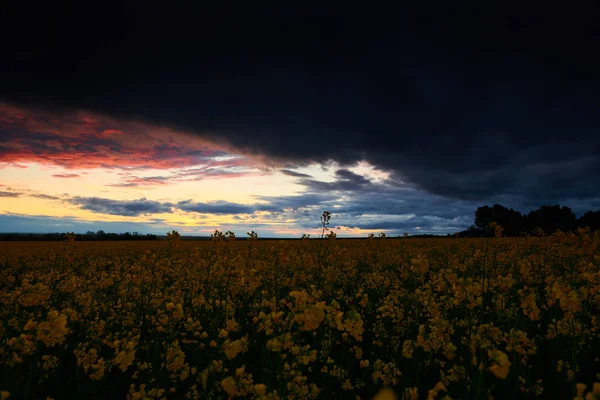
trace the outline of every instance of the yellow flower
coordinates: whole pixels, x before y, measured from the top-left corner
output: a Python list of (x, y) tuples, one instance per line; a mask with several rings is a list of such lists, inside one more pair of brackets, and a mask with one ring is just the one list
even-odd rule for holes
[(257, 396), (263, 396), (266, 394), (267, 388), (265, 384), (255, 384), (254, 386), (254, 390)]
[(244, 365), (241, 367), (236, 369), (236, 374), (235, 374), (237, 378), (238, 378), (242, 377), (245, 373), (245, 365)]
[(130, 351), (128, 350), (123, 350), (118, 353), (113, 361), (113, 365), (118, 365), (119, 367), (122, 371), (126, 371), (129, 366), (131, 366), (134, 360), (135, 356), (135, 350)]
[(184, 313), (182, 304), (177, 304), (175, 307), (174, 311), (172, 313), (172, 317), (176, 320), (183, 318)]
[(55, 310), (48, 312), (48, 319), (41, 323), (37, 324), (37, 339), (50, 347), (63, 342), (68, 332), (66, 315), (62, 314)]
[(10, 396), (10, 392), (5, 390), (1, 390), (3, 391), (0, 391), (0, 400), (4, 400), (9, 398)]
[(447, 390), (445, 386), (444, 386), (442, 382), (438, 382), (433, 389), (429, 390), (428, 395), (428, 400), (432, 400), (435, 399), (440, 391), (445, 391)]
[(411, 400), (418, 400), (418, 389), (415, 387), (411, 388), (408, 388), (407, 390), (408, 398)]
[(168, 348), (166, 356), (167, 368), (170, 372), (177, 372), (184, 368), (185, 364), (185, 356), (184, 352), (180, 348), (178, 342), (175, 342)]
[(307, 303), (309, 299), (309, 294), (304, 291), (292, 291), (291, 293), (290, 291), (290, 296), (294, 297), (296, 302), (296, 306), (298, 307), (302, 307), (303, 306)]
[(23, 328), (25, 331), (32, 330), (36, 328), (37, 324), (36, 322), (30, 319), (26, 324), (24, 328)]
[(496, 351), (494, 357), (494, 363), (489, 369), (497, 378), (502, 379), (506, 379), (507, 375), (508, 375), (511, 363), (508, 359), (508, 356), (504, 352), (500, 351)]
[(116, 356), (112, 361), (113, 365), (118, 365), (122, 371), (126, 371), (128, 367), (132, 365), (135, 358), (135, 342), (129, 341), (125, 347), (125, 348), (118, 352)]
[(405, 358), (412, 359), (414, 349), (413, 345), (412, 340), (405, 340), (402, 346), (402, 353)]
[(322, 309), (316, 306), (312, 306), (304, 310), (303, 314), (295, 314), (295, 321), (301, 325), (301, 330), (308, 331), (316, 329), (322, 321), (325, 315)]
[(221, 382), (221, 386), (226, 393), (231, 397), (235, 396), (239, 394), (236, 383), (235, 379), (233, 377), (229, 376), (230, 377), (224, 378)]
[(241, 339), (243, 340), (229, 341), (228, 341), (222, 345), (222, 349), (228, 359), (230, 360), (234, 358), (241, 352), (245, 350), (245, 340)]

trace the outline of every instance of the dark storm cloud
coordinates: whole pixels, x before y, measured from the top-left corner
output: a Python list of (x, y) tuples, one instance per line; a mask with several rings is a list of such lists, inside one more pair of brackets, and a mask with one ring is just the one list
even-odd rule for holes
[(407, 186), (398, 178), (393, 176), (383, 181), (374, 182), (349, 170), (341, 169), (335, 175), (335, 179), (329, 182), (302, 179), (297, 182), (305, 186), (306, 191), (300, 195), (276, 197), (265, 196), (257, 197), (274, 208), (279, 207), (282, 212), (269, 214), (260, 217), (271, 222), (294, 220), (294, 226), (312, 233), (320, 226), (319, 219), (323, 211), (330, 211), (332, 215), (332, 226), (376, 231), (383, 230), (391, 234), (400, 234), (404, 232), (414, 232), (447, 234), (466, 229), (473, 221), (474, 210), (481, 204), (470, 201), (449, 199)]
[[(293, 196), (285, 200), (293, 205), (293, 212), (288, 214), (298, 219), (298, 226), (307, 229), (317, 228), (320, 213), (325, 210), (332, 212), (332, 222), (338, 226), (368, 230), (385, 230), (394, 234), (405, 232), (418, 233), (434, 233), (445, 234), (463, 230), (473, 224), (475, 210), (484, 204), (501, 204), (525, 214), (540, 207), (540, 204), (558, 204), (570, 207), (579, 218), (587, 211), (600, 208), (600, 196), (575, 198), (571, 195), (573, 190), (558, 191), (552, 198), (542, 197), (536, 193), (488, 197), (481, 200), (466, 200), (436, 195), (414, 187), (406, 186), (402, 180), (393, 176), (383, 181), (343, 188), (340, 176), (350, 176), (345, 173), (340, 173), (337, 180), (330, 182), (311, 181), (303, 180), (308, 191), (327, 187), (331, 189), (313, 201), (313, 197), (319, 196), (319, 192), (306, 193), (301, 196)], [(587, 189), (582, 187), (580, 194)], [(542, 164), (536, 168), (545, 168)]]
[(312, 179), (301, 179), (297, 182), (308, 187), (310, 191), (320, 192), (337, 191), (349, 191), (362, 189), (373, 186), (372, 185), (371, 181), (364, 177), (356, 174), (346, 169), (341, 169), (336, 171), (335, 176), (336, 180), (332, 182), (325, 182)]
[(135, 200), (125, 201), (94, 197), (82, 197), (76, 196), (66, 201), (72, 204), (78, 206), (82, 209), (104, 214), (127, 216), (136, 216), (167, 212), (171, 212), (172, 205), (169, 203), (163, 203), (142, 198)]
[(395, 190), (387, 190), (382, 187), (379, 191), (368, 193), (354, 193), (346, 198), (340, 207), (333, 209), (338, 213), (353, 217), (364, 215), (402, 215), (413, 214), (417, 215), (450, 218), (468, 215), (472, 215), (478, 205), (472, 202), (457, 200), (450, 200), (440, 196), (432, 195), (420, 190), (411, 191)]
[[(60, 108), (82, 108), (111, 116), (138, 119), (181, 129), (284, 163), (304, 163), (334, 159), (348, 165), (360, 159), (400, 173), (405, 181), (428, 192), (455, 199), (478, 200), (509, 194), (528, 200), (595, 197), (598, 172), (600, 114), (598, 101), (600, 60), (595, 53), (600, 35), (600, 14), (594, 1), (582, 1), (574, 5), (472, 2), (404, 3), (396, 9), (320, 5), (318, 10), (281, 3), (271, 7), (248, 2), (233, 13), (220, 4), (187, 10), (176, 7), (97, 9), (91, 15), (83, 3), (74, 6), (49, 3), (32, 16), (25, 5), (7, 10), (4, 37), (14, 37), (15, 26), (22, 33), (7, 42), (0, 56), (1, 91), (6, 101)], [(333, 190), (342, 190), (364, 184), (350, 177)], [(172, 151), (167, 143), (156, 151), (168, 160)], [(307, 180), (308, 186), (332, 187)]]
[(453, 218), (473, 213), (481, 202), (448, 198), (430, 193), (418, 188), (412, 187), (396, 176), (377, 182), (372, 181), (365, 177), (345, 169), (341, 169), (335, 172), (334, 181), (321, 181), (313, 179), (300, 179), (296, 182), (304, 186), (305, 191), (299, 195), (287, 196), (257, 196), (257, 199), (282, 209), (291, 209), (299, 215), (314, 215), (314, 209), (323, 211), (328, 210), (337, 214), (355, 217), (367, 214), (376, 215), (399, 215), (414, 214), (448, 218)]

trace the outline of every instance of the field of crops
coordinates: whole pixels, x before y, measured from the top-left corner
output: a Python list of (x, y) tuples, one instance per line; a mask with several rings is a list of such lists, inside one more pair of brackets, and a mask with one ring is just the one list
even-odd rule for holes
[(579, 232), (548, 237), (469, 239), (372, 239), (358, 240), (232, 241), (221, 235), (209, 242), (178, 241), (176, 237), (160, 242), (128, 242), (0, 243), (0, 399), (81, 399), (230, 398), (287, 399), (346, 398), (455, 399), (600, 398), (600, 331), (600, 233)]

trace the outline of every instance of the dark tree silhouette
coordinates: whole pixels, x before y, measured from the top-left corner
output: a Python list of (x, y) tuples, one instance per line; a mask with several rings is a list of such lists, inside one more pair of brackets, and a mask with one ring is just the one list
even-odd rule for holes
[(579, 228), (589, 227), (592, 231), (600, 230), (600, 210), (586, 212), (579, 220), (569, 207), (557, 205), (545, 205), (524, 215), (519, 212), (496, 203), (493, 207), (486, 205), (476, 209), (474, 225), (459, 233), (459, 237), (474, 237), (493, 236), (494, 232), (490, 225), (494, 222), (504, 228), (503, 235), (512, 237), (528, 234), (536, 234), (541, 228), (545, 234), (552, 234), (559, 230), (566, 232), (572, 232)]
[(493, 234), (493, 230), (490, 227), (490, 223), (495, 222), (504, 228), (503, 234), (506, 236), (519, 236), (524, 226), (524, 218), (519, 212), (496, 203), (493, 207), (485, 206), (478, 208), (475, 213), (475, 227), (486, 234), (489, 235)]
[[(128, 232), (119, 234), (115, 233), (106, 233), (103, 231), (99, 231), (95, 233), (91, 231), (88, 231), (84, 234), (74, 234), (75, 241), (111, 241), (134, 240), (158, 240), (158, 236), (153, 234), (139, 235), (133, 235)], [(0, 233), (0, 241), (60, 241), (64, 240), (65, 233)]]
[(578, 226), (581, 228), (589, 227), (593, 231), (600, 230), (600, 210), (595, 211), (589, 211), (584, 214), (578, 221)]
[(560, 229), (562, 231), (572, 231), (576, 229), (578, 224), (576, 216), (569, 207), (557, 205), (552, 206), (544, 205), (538, 209), (530, 212), (526, 218), (526, 224), (529, 232), (533, 232), (538, 227), (543, 229), (544, 233), (551, 234)]

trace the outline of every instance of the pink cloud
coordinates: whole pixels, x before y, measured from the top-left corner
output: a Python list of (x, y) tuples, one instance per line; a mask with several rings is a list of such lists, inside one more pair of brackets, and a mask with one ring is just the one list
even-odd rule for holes
[(6, 168), (8, 167), (12, 168), (27, 169), (28, 167), (28, 166), (16, 163), (2, 163), (0, 160), (0, 169)]
[(120, 135), (125, 133), (117, 129), (107, 129), (102, 132), (106, 135)]
[(70, 173), (67, 173), (63, 174), (54, 174), (51, 176), (58, 178), (78, 178), (81, 176), (78, 174)]
[[(22, 108), (0, 103), (0, 128), (3, 132), (3, 136), (0, 140), (0, 165), (17, 165), (21, 163), (34, 163), (59, 166), (68, 169), (85, 169), (102, 168), (139, 169), (152, 168), (159, 169), (184, 168), (200, 166), (206, 175), (210, 175), (210, 168), (222, 169), (229, 175), (234, 172), (243, 175), (246, 169), (261, 164), (257, 160), (241, 156), (233, 161), (220, 159), (230, 155), (228, 149), (198, 136), (184, 133), (165, 127), (152, 126), (138, 121), (127, 121), (81, 112), (64, 113), (59, 115), (52, 114), (42, 111)], [(239, 167), (235, 172), (231, 170), (232, 166)]]
[(81, 120), (83, 123), (88, 124), (94, 124), (98, 122), (96, 120), (89, 117), (82, 117)]

